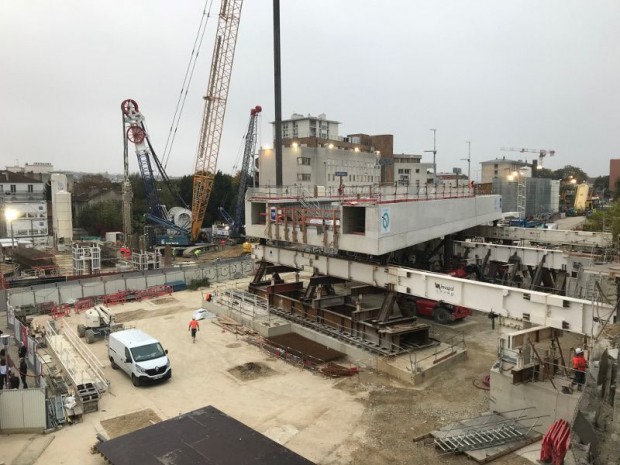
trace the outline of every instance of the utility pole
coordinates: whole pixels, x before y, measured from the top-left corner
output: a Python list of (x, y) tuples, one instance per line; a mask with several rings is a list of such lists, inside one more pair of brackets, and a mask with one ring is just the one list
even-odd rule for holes
[(437, 178), (436, 157), (436, 152), (437, 154), (436, 145), (436, 129), (430, 129), (430, 131), (433, 131), (433, 150), (427, 150), (423, 152), (427, 153), (428, 151), (428, 153), (432, 152), (433, 154), (433, 162), (434, 180), (434, 184), (436, 187), (437, 183)]
[(281, 90), (281, 66), (280, 43), (280, 4), (279, 0), (273, 0), (273, 17), (274, 39), (274, 79), (275, 111), (275, 142), (274, 140), (276, 186), (282, 187), (283, 168), (282, 163), (282, 137)]
[(465, 159), (460, 159), (463, 161), (467, 161), (468, 163), (468, 182), (471, 181), (471, 173), (470, 169), (471, 165), (471, 141), (466, 141), (466, 142), (468, 145), (468, 157)]

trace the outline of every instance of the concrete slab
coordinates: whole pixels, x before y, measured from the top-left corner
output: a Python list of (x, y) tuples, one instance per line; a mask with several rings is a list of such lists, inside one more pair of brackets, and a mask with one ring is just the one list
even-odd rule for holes
[(45, 435), (43, 436), (37, 436), (32, 438), (27, 442), (22, 450), (12, 463), (12, 465), (34, 465), (50, 444), (55, 439), (55, 435)]

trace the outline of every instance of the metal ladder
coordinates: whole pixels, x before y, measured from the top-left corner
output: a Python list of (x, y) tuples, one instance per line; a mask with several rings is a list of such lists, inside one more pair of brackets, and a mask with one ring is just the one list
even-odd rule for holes
[(471, 431), (441, 438), (435, 438), (434, 442), (436, 447), (442, 450), (442, 452), (449, 453), (480, 449), (491, 447), (517, 440), (525, 436), (526, 431), (517, 428), (512, 424), (508, 424), (485, 430)]

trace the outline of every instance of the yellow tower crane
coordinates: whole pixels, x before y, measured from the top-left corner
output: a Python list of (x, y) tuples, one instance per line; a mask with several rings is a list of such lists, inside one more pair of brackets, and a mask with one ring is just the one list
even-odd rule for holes
[(194, 242), (199, 238), (207, 207), (213, 186), (216, 170), (232, 68), (234, 57), (243, 0), (222, 0), (219, 16), (217, 32), (215, 40), (208, 86), (207, 91), (198, 148), (196, 159), (193, 184), (191, 238)]

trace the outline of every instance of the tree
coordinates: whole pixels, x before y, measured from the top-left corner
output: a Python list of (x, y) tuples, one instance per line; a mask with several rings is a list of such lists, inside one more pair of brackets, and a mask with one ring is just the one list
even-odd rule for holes
[(620, 233), (620, 201), (616, 201), (611, 204), (609, 208), (605, 208), (592, 213), (588, 219), (586, 225), (588, 230), (593, 231), (610, 231), (612, 234), (613, 242), (616, 242)]
[(593, 192), (603, 197), (607, 196), (605, 194), (611, 195), (608, 188), (609, 184), (609, 176), (599, 176), (594, 180), (593, 185)]
[(88, 206), (81, 211), (78, 218), (80, 225), (87, 231), (89, 235), (104, 236), (106, 232), (113, 231), (118, 231), (122, 230), (122, 207), (119, 201), (112, 200), (108, 200)]
[(586, 181), (588, 179), (588, 175), (580, 168), (570, 165), (566, 165), (565, 167), (554, 171), (554, 179), (565, 180), (571, 177), (577, 180), (576, 182), (579, 183)]
[(556, 179), (553, 171), (549, 169), (545, 168), (541, 168), (541, 169), (536, 170), (536, 176), (537, 178)]

